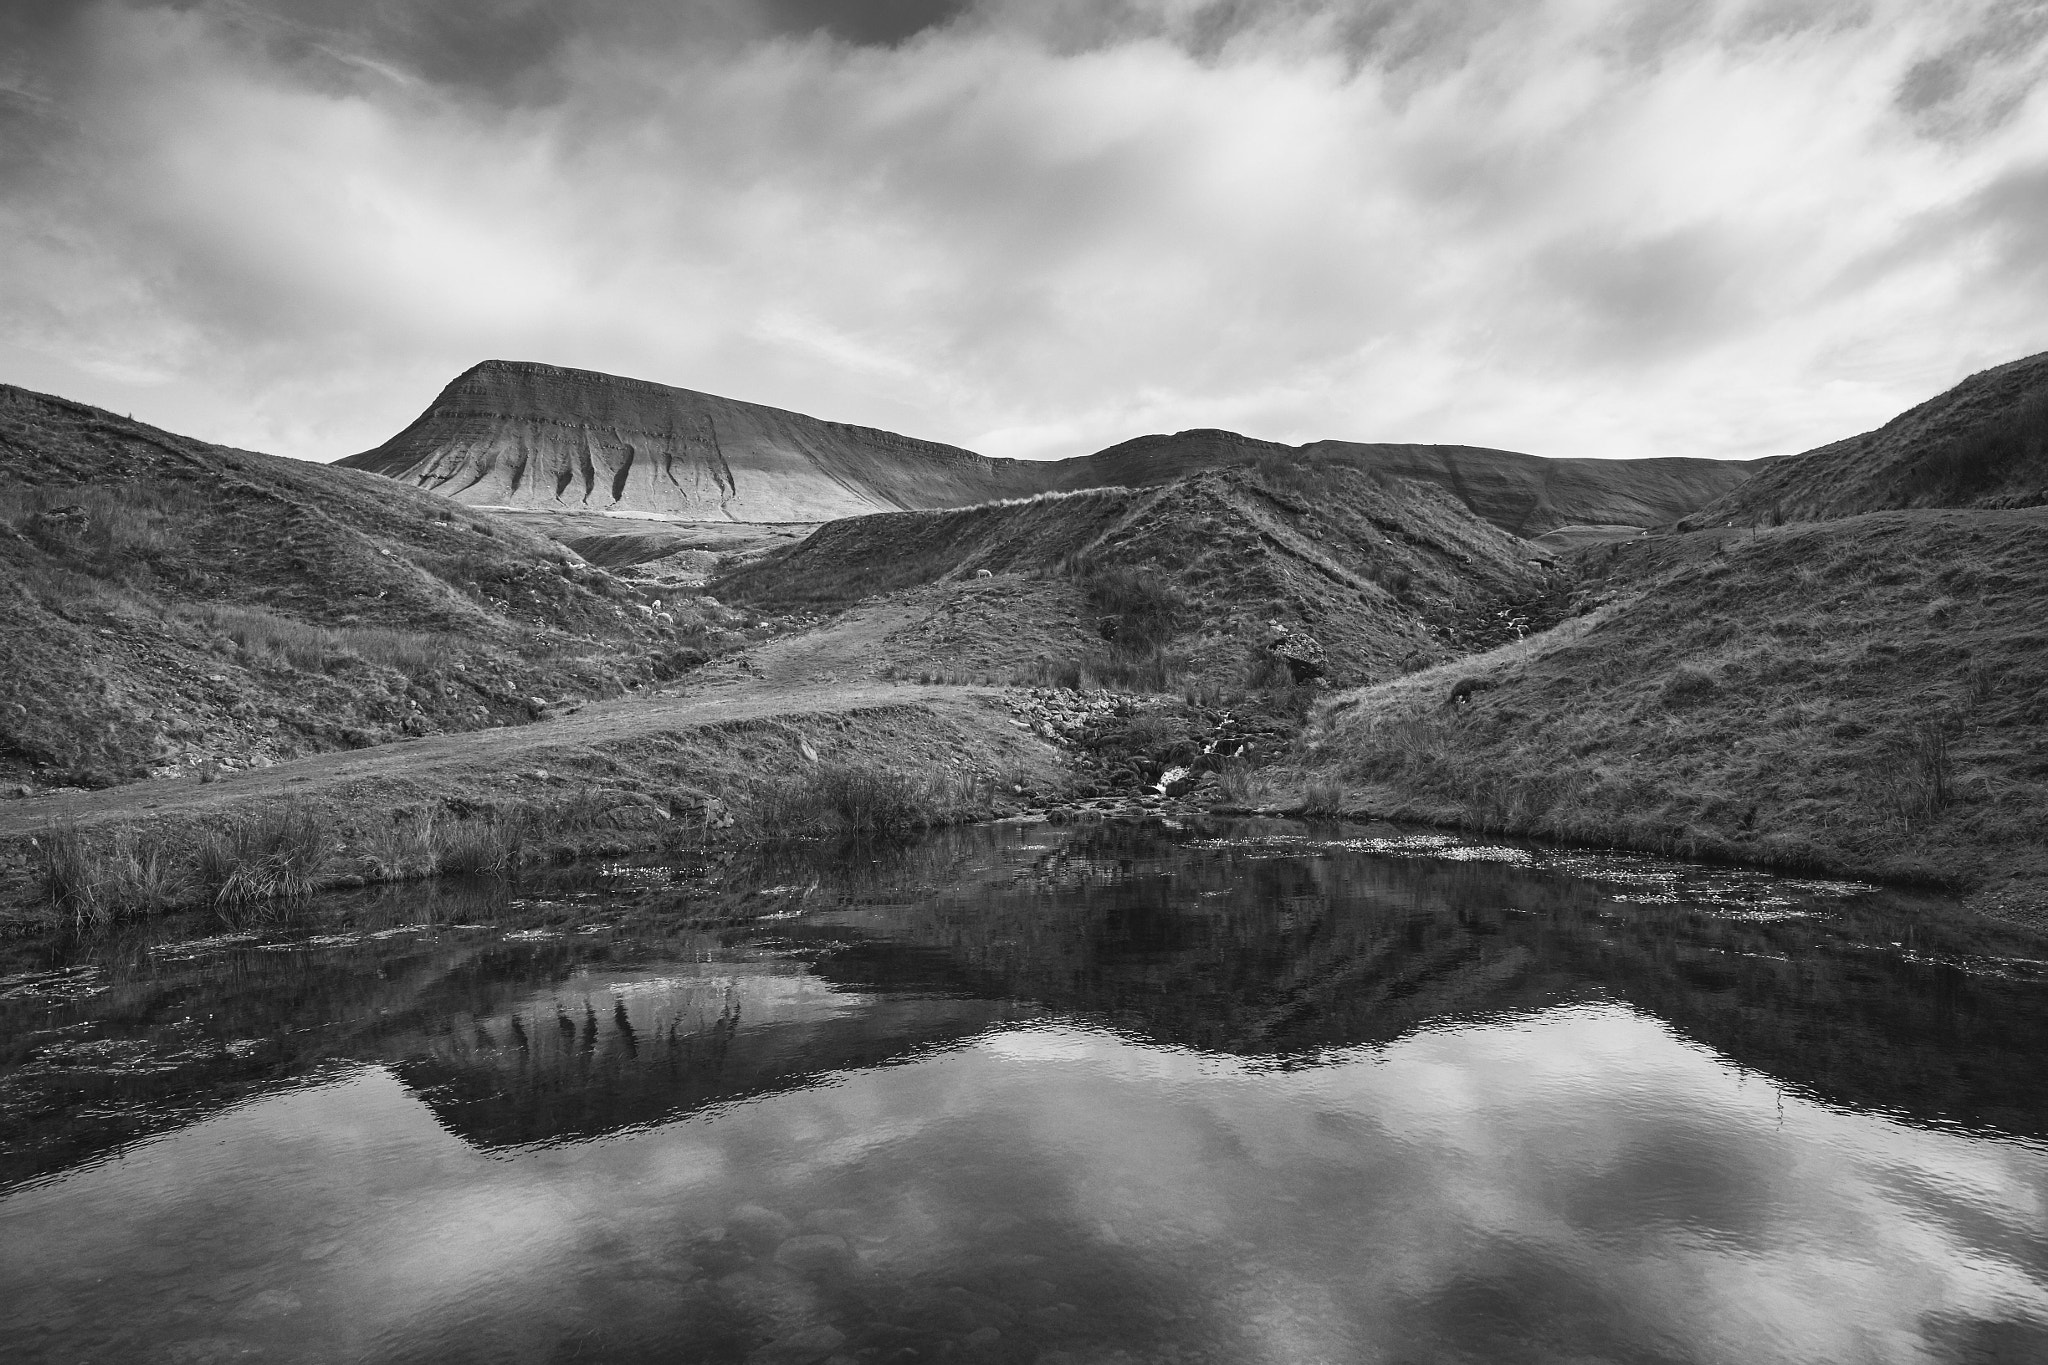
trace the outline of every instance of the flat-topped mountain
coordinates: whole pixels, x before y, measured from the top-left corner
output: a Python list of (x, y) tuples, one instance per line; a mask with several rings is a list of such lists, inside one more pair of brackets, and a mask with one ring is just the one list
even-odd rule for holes
[(996, 460), (959, 448), (672, 387), (598, 373), (523, 362), (486, 361), (455, 379), (417, 420), (381, 446), (339, 461), (477, 506), (634, 512), (685, 520), (764, 522), (823, 521), (880, 511), (962, 505), (1041, 490), (1025, 462)]
[(1840, 518), (1878, 510), (1945, 507), (2008, 508), (2048, 504), (2048, 351), (1975, 373), (1947, 391), (1900, 414), (1880, 428), (1777, 461), (1750, 480), (1687, 518), (1688, 526), (1747, 525)]
[(986, 457), (961, 448), (638, 380), (525, 362), (486, 361), (454, 380), (419, 419), (381, 446), (340, 461), (475, 505), (529, 509), (612, 511), (690, 520), (811, 523), (887, 511), (943, 509), (1047, 492), (1106, 486), (1156, 486), (1200, 470), (1270, 458), (1334, 457), (1376, 472), (1434, 482), (1503, 530), (1531, 537), (1564, 525), (1595, 523), (1647, 526), (1672, 521), (1726, 493), (1751, 473), (1755, 465), (1697, 459), (1604, 460), (1550, 459), (1487, 448), (1327, 441), (1292, 447), (1213, 429), (1140, 437), (1084, 457), (1045, 462)]

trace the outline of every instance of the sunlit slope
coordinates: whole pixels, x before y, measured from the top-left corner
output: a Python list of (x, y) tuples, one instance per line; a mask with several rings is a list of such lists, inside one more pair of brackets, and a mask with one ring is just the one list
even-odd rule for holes
[(904, 507), (952, 506), (1039, 489), (1029, 465), (989, 459), (958, 448), (667, 386), (592, 372), (521, 362), (487, 361), (458, 376), (416, 421), (381, 446), (339, 462), (474, 505), (633, 512), (690, 520), (812, 522)]
[(1373, 809), (1471, 827), (1893, 877), (1933, 879), (1995, 893), (2012, 877), (2040, 891), (2048, 864), (2048, 557), (2041, 554), (2048, 510), (1891, 512), (1772, 530), (1645, 540), (1592, 553), (1594, 574), (1607, 573), (1611, 601), (1528, 641), (1341, 697), (1321, 712), (1308, 764)]
[(1753, 525), (1844, 517), (1875, 510), (1916, 507), (2021, 507), (2048, 504), (2048, 351), (1974, 374), (1946, 392), (1903, 413), (1880, 428), (1768, 464), (1756, 477), (1686, 519), (1690, 526)]

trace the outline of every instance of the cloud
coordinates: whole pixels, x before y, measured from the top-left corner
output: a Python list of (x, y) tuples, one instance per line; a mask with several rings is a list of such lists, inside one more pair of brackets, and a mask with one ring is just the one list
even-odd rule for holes
[(2048, 278), (2038, 266), (2048, 29), (2038, 5), (1605, 0), (1301, 0), (1288, 4), (750, 0), (403, 3), (344, 8), (309, 1), (136, 3), (18, 9), (0, 82), (0, 342), (74, 396), (180, 420), (194, 435), (325, 459), (378, 443), (474, 360), (498, 355), (606, 369), (1013, 455), (1073, 455), (1149, 430), (1228, 425), (1265, 437), (1464, 441), (1563, 455), (1782, 454), (1872, 426), (1974, 369), (2048, 346)]

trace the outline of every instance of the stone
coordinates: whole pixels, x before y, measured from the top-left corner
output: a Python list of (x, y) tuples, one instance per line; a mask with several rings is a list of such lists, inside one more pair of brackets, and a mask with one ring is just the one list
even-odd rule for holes
[(1305, 633), (1286, 631), (1283, 627), (1278, 636), (1266, 645), (1267, 651), (1287, 666), (1293, 681), (1300, 684), (1323, 676), (1327, 666), (1326, 655), (1320, 643)]

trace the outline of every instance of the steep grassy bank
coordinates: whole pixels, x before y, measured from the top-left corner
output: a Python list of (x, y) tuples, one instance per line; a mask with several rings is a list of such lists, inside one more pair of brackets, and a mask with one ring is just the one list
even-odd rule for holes
[(1053, 746), (1017, 728), (996, 699), (948, 690), (852, 703), (820, 688), (740, 715), (685, 711), (634, 720), (652, 704), (618, 702), (582, 727), (540, 726), (509, 734), (447, 736), (382, 752), (322, 758), (198, 783), (153, 783), (15, 806), (0, 827), (0, 922), (28, 929), (54, 920), (86, 928), (170, 908), (211, 905), (233, 921), (316, 888), (456, 873), (502, 874), (528, 862), (565, 862), (581, 856), (815, 836), (888, 834), (1010, 811), (1065, 781)]
[(645, 593), (537, 536), (465, 507), (364, 474), (205, 444), (78, 404), (0, 385), (0, 712), (0, 789), (106, 785), (183, 771), (236, 767), (417, 735), (525, 723), (546, 703), (616, 694), (634, 682), (670, 677), (717, 646), (705, 633), (732, 617), (696, 604), (680, 619), (643, 610)]
[(2010, 912), (2048, 904), (2048, 559), (2041, 551), (2048, 509), (1993, 512), (1893, 512), (1752, 533), (1653, 540), (1593, 552), (1608, 578), (1596, 610), (1521, 643), (1332, 699), (1319, 709), (1304, 740), (1300, 780), (1341, 787), (1343, 807), (1470, 828), (1954, 886)]

